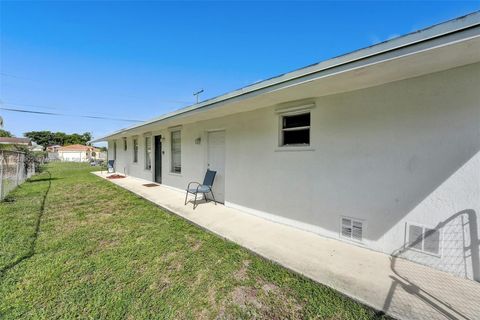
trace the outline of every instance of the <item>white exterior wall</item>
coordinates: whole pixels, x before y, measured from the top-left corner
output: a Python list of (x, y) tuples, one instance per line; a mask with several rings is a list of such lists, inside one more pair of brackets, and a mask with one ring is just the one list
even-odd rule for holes
[[(167, 128), (150, 134), (161, 134), (166, 138), (163, 143), (163, 184), (184, 190), (189, 180), (202, 181), (206, 168), (207, 131), (221, 129), (226, 129), (226, 161), (225, 204), (333, 238), (339, 238), (341, 215), (365, 220), (364, 242), (358, 245), (390, 254), (395, 253), (405, 244), (407, 222), (433, 227), (441, 224), (443, 235), (443, 252), (440, 257), (412, 251), (401, 253), (405, 257), (462, 276), (479, 280), (478, 245), (464, 255), (463, 250), (480, 232), (477, 221), (480, 210), (480, 90), (478, 83), (480, 63), (429, 75), (351, 92), (316, 98), (314, 107), (311, 111), (311, 146), (308, 151), (284, 151), (278, 147), (278, 116), (274, 106), (257, 110), (182, 126), (182, 175), (170, 174), (170, 136)], [(121, 139), (117, 140), (117, 171), (149, 180), (153, 180), (153, 166), (151, 171), (144, 169), (144, 137), (139, 135), (139, 163), (133, 164), (132, 138), (128, 137), (128, 151), (124, 153)], [(109, 159), (112, 159), (113, 143), (109, 140)], [(197, 137), (203, 138), (200, 146), (194, 143)]]
[(70, 162), (84, 162), (88, 160), (87, 156), (85, 151), (59, 151), (58, 154), (60, 160)]

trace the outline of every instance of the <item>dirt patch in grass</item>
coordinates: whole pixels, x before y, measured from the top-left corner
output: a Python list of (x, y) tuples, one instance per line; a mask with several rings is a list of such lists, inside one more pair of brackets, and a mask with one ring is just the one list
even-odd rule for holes
[(234, 274), (234, 278), (237, 280), (242, 281), (247, 279), (247, 276), (248, 268), (251, 262), (250, 260), (243, 260), (241, 266), (241, 268), (237, 270)]
[(244, 308), (249, 306), (253, 306), (258, 309), (264, 307), (260, 301), (260, 297), (258, 295), (258, 290), (254, 288), (250, 287), (240, 286), (241, 287), (236, 287), (232, 293), (232, 302), (237, 306)]
[(172, 281), (166, 276), (160, 276), (159, 278), (155, 279), (155, 280), (149, 287), (149, 289), (154, 291), (161, 292), (165, 290), (171, 286)]
[(247, 315), (250, 317), (260, 319), (303, 319), (303, 304), (293, 297), (289, 291), (281, 288), (272, 283), (268, 283), (263, 281), (259, 281), (256, 286), (240, 286), (235, 288), (231, 293), (231, 303), (230, 307), (238, 311), (239, 314)]

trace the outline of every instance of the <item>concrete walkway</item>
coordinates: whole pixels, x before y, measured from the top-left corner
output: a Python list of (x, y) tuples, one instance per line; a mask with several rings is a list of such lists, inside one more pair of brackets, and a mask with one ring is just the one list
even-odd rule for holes
[[(399, 319), (480, 319), (480, 283), (456, 277), (446, 273), (411, 262), (331, 239), (326, 238), (291, 227), (276, 223), (233, 209), (211, 203), (201, 203), (194, 211), (191, 203), (184, 207), (184, 194), (165, 186), (147, 187), (142, 185), (152, 182), (131, 177), (110, 181), (192, 222), (284, 266), (313, 280), (331, 287), (359, 301)], [(93, 172), (100, 177), (105, 178), (107, 173)]]

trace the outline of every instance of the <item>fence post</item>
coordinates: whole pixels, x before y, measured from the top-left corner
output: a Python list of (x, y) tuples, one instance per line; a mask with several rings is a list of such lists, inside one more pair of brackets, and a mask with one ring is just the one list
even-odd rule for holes
[(3, 183), (4, 159), (4, 152), (2, 151), (0, 151), (0, 200), (3, 200)]
[(19, 184), (19, 180), (20, 166), (20, 155), (22, 154), (18, 153), (17, 157), (17, 161), (16, 178), (16, 186), (20, 185)]

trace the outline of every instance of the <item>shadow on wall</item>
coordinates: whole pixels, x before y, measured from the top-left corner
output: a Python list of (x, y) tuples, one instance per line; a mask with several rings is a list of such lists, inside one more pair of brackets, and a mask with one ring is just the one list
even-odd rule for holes
[[(442, 245), (438, 247), (444, 249), (440, 252), (442, 259), (434, 255), (429, 255), (419, 252), (419, 248), (425, 245), (425, 239), (434, 236), (434, 231), (430, 230), (423, 233), (394, 252), (391, 258), (391, 268), (395, 276), (391, 276), (392, 283), (384, 304), (384, 310), (394, 314), (398, 307), (406, 305), (416, 306), (412, 310), (418, 318), (437, 318), (439, 314), (449, 319), (477, 319), (480, 314), (480, 262), (479, 251), (480, 241), (478, 236), (477, 215), (474, 210), (466, 209), (455, 214), (438, 224), (433, 230), (441, 230), (441, 237), (437, 239)], [(448, 272), (456, 276), (432, 271), (420, 265), (409, 263), (404, 258)], [(421, 303), (413, 303), (418, 297)], [(475, 279), (471, 281), (464, 278)]]
[(305, 160), (314, 170), (304, 172), (303, 167), (298, 165), (298, 155), (283, 154), (279, 155), (292, 161), (278, 161), (272, 164), (280, 174), (287, 172), (288, 176), (303, 177), (297, 181), (281, 181), (275, 191), (280, 193), (286, 183), (308, 194), (312, 189), (310, 202), (303, 197), (288, 199), (304, 212), (310, 212), (306, 204), (315, 203), (312, 215), (294, 217), (302, 221), (339, 233), (338, 221), (323, 213), (333, 212), (362, 219), (369, 223), (365, 238), (371, 242), (386, 241), (376, 248), (390, 252), (402, 244), (396, 242), (398, 236), (396, 227), (405, 218), (415, 221), (419, 219), (433, 224), (448, 217), (447, 207), (454, 207), (478, 209), (474, 195), (467, 194), (478, 181), (474, 181), (480, 161), (479, 119), (480, 115), (479, 91), (471, 88), (480, 71), (480, 63), (470, 66), (371, 88), (324, 97), (318, 100), (318, 109), (312, 112), (312, 118), (318, 129), (312, 128), (315, 139), (313, 143), (321, 152), (319, 158), (313, 153)]

